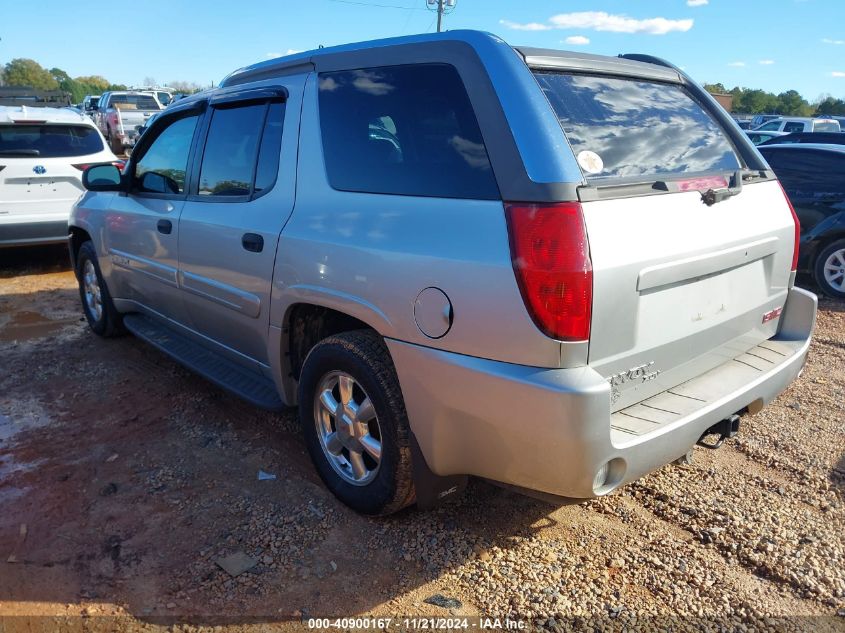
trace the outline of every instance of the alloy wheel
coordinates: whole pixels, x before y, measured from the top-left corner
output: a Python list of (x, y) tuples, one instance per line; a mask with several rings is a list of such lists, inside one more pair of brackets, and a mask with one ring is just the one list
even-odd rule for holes
[(350, 375), (341, 371), (333, 371), (326, 374), (320, 381), (314, 397), (314, 417), (318, 438), (325, 457), (334, 469), (346, 482), (360, 486), (370, 483), (378, 472), (382, 457), (381, 433), (374, 405), (360, 384)]

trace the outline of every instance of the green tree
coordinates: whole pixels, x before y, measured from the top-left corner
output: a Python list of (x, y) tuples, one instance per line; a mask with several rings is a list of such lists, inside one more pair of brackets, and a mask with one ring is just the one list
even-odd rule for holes
[(69, 76), (64, 70), (57, 68), (53, 68), (49, 71), (58, 84), (60, 89), (71, 94), (71, 99), (73, 103), (80, 103), (87, 93), (85, 86), (81, 84)]
[(709, 84), (705, 83), (704, 86), (705, 90), (710, 93), (723, 94), (727, 94), (728, 92), (724, 85), (721, 83)]
[(795, 90), (788, 90), (777, 95), (778, 105), (776, 109), (776, 113), (780, 114), (796, 116), (809, 116), (813, 111), (808, 102)]
[(840, 115), (845, 116), (845, 100), (841, 99), (837, 99), (831, 96), (828, 96), (817, 103), (816, 106), (815, 114), (824, 116), (827, 115)]
[(74, 79), (79, 83), (84, 85), (87, 91), (86, 94), (99, 94), (109, 89), (110, 82), (101, 76), (81, 76)]
[(757, 89), (755, 90), (744, 90), (740, 96), (737, 105), (733, 106), (735, 111), (753, 114), (766, 113), (774, 112), (779, 105), (778, 97), (762, 90)]
[(17, 58), (12, 60), (5, 65), (4, 78), (6, 85), (13, 86), (19, 86), (42, 90), (55, 90), (59, 88), (58, 83), (50, 73), (33, 60), (24, 58)]

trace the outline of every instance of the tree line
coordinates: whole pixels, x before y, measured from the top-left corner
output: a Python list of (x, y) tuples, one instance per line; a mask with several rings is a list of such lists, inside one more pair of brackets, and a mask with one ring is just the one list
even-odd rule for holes
[(791, 116), (804, 116), (845, 115), (845, 99), (837, 99), (830, 95), (823, 95), (811, 103), (795, 90), (790, 90), (776, 94), (757, 89), (738, 87), (729, 90), (721, 83), (714, 84), (704, 84), (705, 89), (712, 93), (729, 94), (733, 97), (732, 111), (736, 113), (747, 114), (777, 114)]
[[(811, 104), (794, 89), (776, 94), (757, 89), (738, 87), (729, 90), (721, 83), (703, 85), (710, 92), (733, 95), (733, 112), (748, 114), (777, 114), (795, 116), (845, 115), (845, 100), (824, 95)], [(32, 59), (18, 58), (13, 59), (0, 69), (0, 85), (28, 87), (43, 90), (61, 90), (71, 94), (72, 103), (80, 103), (85, 95), (101, 93), (110, 90), (126, 90), (126, 85), (112, 83), (100, 75), (72, 77), (62, 69), (56, 68), (46, 69)], [(178, 92), (193, 93), (204, 88), (195, 82), (171, 81), (167, 85)], [(153, 79), (145, 78), (145, 85), (157, 85)]]
[[(70, 94), (72, 103), (80, 103), (86, 95), (92, 94), (97, 95), (106, 91), (127, 89), (126, 85), (113, 83), (100, 75), (72, 77), (66, 72), (59, 68), (46, 69), (32, 59), (15, 58), (0, 68), (0, 86), (14, 86), (27, 87), (39, 90), (60, 90)], [(167, 85), (178, 92), (191, 93), (201, 90), (202, 86), (193, 82), (173, 81)], [(157, 85), (153, 79), (146, 78), (147, 85)]]

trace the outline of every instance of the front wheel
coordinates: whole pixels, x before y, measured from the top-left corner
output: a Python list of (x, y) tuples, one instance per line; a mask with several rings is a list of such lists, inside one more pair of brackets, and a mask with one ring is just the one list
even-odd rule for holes
[(814, 275), (816, 283), (826, 295), (836, 298), (845, 298), (845, 239), (840, 239), (830, 244), (819, 252), (814, 267)]
[(382, 338), (372, 331), (359, 330), (328, 337), (317, 344), (309, 353), (302, 368), (299, 384), (299, 413), (307, 448), (318, 473), (328, 488), (344, 503), (359, 512), (370, 515), (386, 515), (397, 511), (415, 501), (411, 464), (410, 432), (402, 395), (389, 352)]
[(95, 334), (105, 337), (114, 337), (124, 333), (122, 316), (114, 306), (107, 287), (101, 273), (95, 249), (91, 241), (86, 241), (81, 246), (78, 253), (76, 271), (83, 311), (90, 328)]

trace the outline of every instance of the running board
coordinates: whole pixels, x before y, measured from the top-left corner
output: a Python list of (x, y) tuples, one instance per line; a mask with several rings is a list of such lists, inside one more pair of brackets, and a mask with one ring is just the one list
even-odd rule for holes
[(124, 324), (131, 333), (155, 347), (183, 365), (214, 383), (256, 406), (268, 410), (277, 411), (284, 408), (274, 383), (265, 377), (249, 370), (204, 347), (185, 336), (143, 315), (135, 313), (124, 316)]

